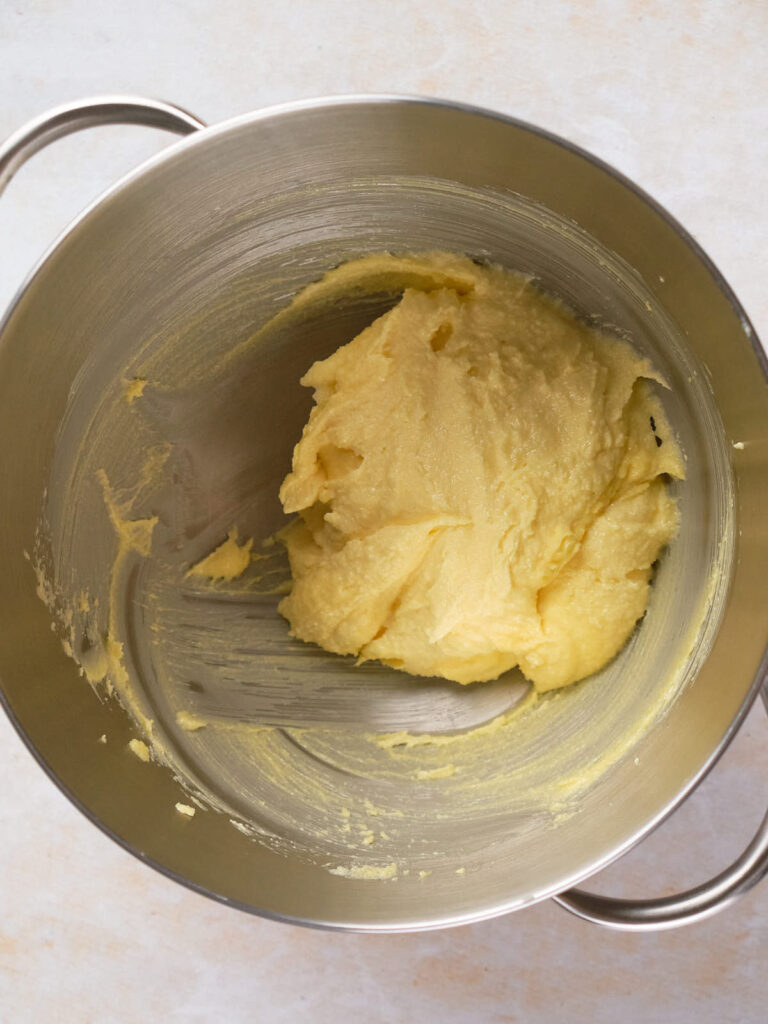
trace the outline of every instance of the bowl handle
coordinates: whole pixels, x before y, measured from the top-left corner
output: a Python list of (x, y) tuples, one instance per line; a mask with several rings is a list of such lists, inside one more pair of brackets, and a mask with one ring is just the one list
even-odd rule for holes
[[(571, 889), (553, 898), (556, 902), (570, 912), (588, 921), (621, 931), (656, 931), (677, 927), (704, 919), (724, 909), (757, 884), (768, 872), (768, 814), (766, 814), (752, 840), (744, 851), (730, 867), (710, 880), (692, 889), (672, 896), (642, 901), (612, 898), (589, 893), (579, 889)], [(762, 690), (763, 701), (768, 710), (768, 682)]]
[(53, 141), (80, 130), (107, 124), (132, 124), (158, 128), (184, 135), (206, 127), (205, 123), (179, 107), (164, 102), (128, 96), (102, 96), (58, 106), (32, 120), (10, 136), (0, 147), (0, 194), (4, 190), (17, 170), (33, 155)]

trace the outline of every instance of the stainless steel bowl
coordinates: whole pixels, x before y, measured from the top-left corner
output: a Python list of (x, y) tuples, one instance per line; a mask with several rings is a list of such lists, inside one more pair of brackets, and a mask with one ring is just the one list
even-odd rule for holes
[[(4, 706), (39, 762), (91, 820), (144, 861), (203, 893), (266, 916), (331, 927), (379, 930), (431, 928), (490, 917), (554, 895), (570, 910), (618, 928), (664, 927), (713, 913), (762, 877), (768, 865), (768, 824), (732, 869), (692, 893), (644, 904), (605, 900), (568, 890), (639, 841), (692, 790), (731, 739), (762, 684), (768, 640), (765, 587), (768, 402), (765, 359), (746, 316), (723, 279), (690, 237), (654, 202), (606, 165), (559, 139), (501, 115), (448, 103), (395, 97), (352, 97), (300, 103), (259, 112), (208, 128), (176, 107), (114, 97), (60, 108), (23, 129), (0, 150), (0, 186), (35, 149), (72, 130), (113, 121), (134, 121), (192, 134), (124, 179), (73, 223), (35, 270), (9, 309), (0, 331), (0, 431), (3, 438), (0, 674)], [(135, 434), (127, 418), (105, 418), (103, 395), (149, 359), (164, 382), (178, 386), (264, 323), (295, 291), (343, 259), (370, 251), (452, 249), (525, 271), (591, 321), (618, 330), (649, 354), (671, 385), (664, 401), (688, 459), (688, 481), (680, 488), (681, 532), (659, 571), (648, 616), (626, 652), (601, 676), (554, 698), (492, 750), (495, 777), (538, 788), (588, 778), (564, 813), (550, 800), (509, 798), (491, 807), (450, 779), (421, 797), (402, 772), (375, 782), (380, 803), (408, 808), (407, 822), (389, 855), (403, 867), (397, 880), (356, 879), (328, 873), (335, 851), (307, 840), (300, 816), (311, 811), (311, 796), (299, 798), (289, 826), (275, 804), (259, 839), (266, 790), (241, 757), (223, 770), (217, 752), (193, 747), (163, 719), (160, 695), (150, 693), (166, 744), (177, 751), (176, 773), (198, 785), (203, 776), (233, 814), (199, 813), (191, 823), (171, 811), (181, 792), (171, 770), (141, 763), (125, 751), (134, 728), (128, 716), (98, 699), (60, 649), (28, 560), (43, 513), (53, 531), (53, 558), (63, 557), (54, 522), (61, 509), (96, 503), (93, 479), (80, 470), (107, 461), (111, 473), (129, 480), (151, 435)], [(351, 306), (302, 336), (282, 336), (252, 364), (252, 442), (261, 498), (251, 511), (264, 536), (280, 521), (276, 491), (307, 408), (296, 384), (301, 371), (355, 323), (360, 311)], [(92, 575), (109, 568), (110, 533), (93, 531), (84, 512), (72, 546)], [(327, 756), (316, 782), (360, 798), (371, 781), (335, 769)], [(432, 875), (419, 879), (416, 840), (428, 842)], [(214, 463), (234, 434), (213, 432), (209, 457)], [(328, 738), (304, 751), (307, 761), (324, 761)], [(226, 773), (247, 772), (237, 800)], [(283, 828), (283, 845), (266, 842), (264, 833)], [(88, 451), (81, 467), (73, 453), (86, 437)], [(256, 828), (233, 829), (232, 815)]]

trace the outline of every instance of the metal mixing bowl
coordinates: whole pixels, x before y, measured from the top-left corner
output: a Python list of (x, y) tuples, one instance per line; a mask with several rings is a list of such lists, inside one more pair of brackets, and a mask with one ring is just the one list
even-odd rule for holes
[[(681, 801), (715, 761), (743, 719), (763, 680), (768, 632), (765, 598), (768, 401), (765, 359), (741, 306), (711, 263), (679, 225), (631, 183), (586, 153), (531, 126), (489, 112), (430, 100), (364, 96), (300, 103), (248, 115), (209, 129), (170, 105), (112, 98), (60, 108), (19, 132), (0, 152), (0, 185), (36, 149), (66, 132), (108, 121), (135, 121), (191, 134), (120, 182), (77, 220), (42, 260), (13, 303), (0, 330), (0, 431), (3, 437), (0, 674), (5, 708), (42, 766), (91, 820), (146, 862), (203, 893), (267, 916), (332, 927), (385, 930), (428, 928), (480, 919), (552, 896), (584, 916), (625, 927), (665, 926), (712, 912), (759, 879), (766, 869), (767, 826), (732, 870), (699, 891), (646, 905), (605, 901), (566, 891), (635, 844)], [(625, 335), (660, 368), (670, 385), (664, 403), (687, 458), (688, 480), (678, 488), (682, 530), (659, 569), (648, 614), (628, 649), (599, 677), (555, 697), (492, 750), (493, 770), (511, 794), (492, 807), (449, 779), (426, 793), (401, 774), (364, 778), (334, 763), (328, 736), (306, 743), (295, 771), (319, 763), (312, 781), (359, 800), (371, 785), (384, 809), (406, 808), (406, 821), (386, 856), (404, 866), (396, 881), (343, 878), (326, 870), (339, 851), (308, 840), (301, 823), (312, 797), (298, 794), (290, 817), (245, 755), (196, 745), (173, 728), (164, 699), (145, 676), (140, 680), (180, 777), (214, 790), (231, 813), (200, 812), (192, 822), (171, 811), (181, 792), (171, 770), (134, 759), (126, 747), (135, 730), (128, 716), (86, 686), (54, 635), (28, 560), (44, 513), (54, 561), (63, 559), (62, 509), (83, 508), (59, 573), (88, 574), (96, 591), (113, 555), (114, 537), (86, 511), (100, 502), (90, 470), (103, 463), (118, 483), (134, 477), (153, 432), (104, 404), (122, 377), (150, 364), (156, 377), (179, 388), (268, 320), (296, 291), (342, 260), (371, 250), (422, 251), (449, 249), (524, 271), (590, 321)], [(216, 466), (227, 444), (252, 444), (248, 469), (259, 491), (247, 510), (252, 529), (265, 537), (281, 520), (276, 494), (309, 404), (296, 382), (313, 359), (328, 352), (371, 311), (350, 304), (300, 334), (278, 336), (249, 364), (248, 423), (208, 435), (207, 463)], [(516, 782), (557, 785), (577, 776), (590, 779), (567, 810), (512, 794)], [(184, 539), (195, 545), (211, 524), (203, 517)], [(237, 508), (243, 496), (232, 481), (222, 504)], [(428, 880), (415, 869), (431, 857)], [(233, 829), (231, 816), (255, 828)], [(265, 840), (282, 829), (281, 846)]]

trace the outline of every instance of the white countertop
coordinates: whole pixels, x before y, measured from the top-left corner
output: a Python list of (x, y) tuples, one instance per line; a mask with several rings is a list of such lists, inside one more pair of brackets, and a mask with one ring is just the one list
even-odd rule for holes
[[(676, 4), (639, 0), (362, 0), (355, 6), (336, 0), (189, 0), (94, 4), (88, 0), (6, 0), (0, 21), (0, 137), (56, 103), (94, 93), (129, 92), (174, 100), (210, 122), (275, 102), (328, 93), (375, 91), (437, 95), (493, 107), (562, 134), (608, 160), (660, 200), (696, 236), (732, 284), (763, 338), (768, 337), (766, 169), (768, 165), (768, 5), (762, 0), (689, 0)], [(393, 936), (320, 933), (249, 917), (193, 894), (140, 864), (89, 824), (47, 779), (0, 714), (0, 1024), (130, 1024), (148, 1022), (341, 1022), (360, 1016), (367, 1024), (572, 1021), (683, 1024), (765, 1021), (768, 1002), (764, 957), (768, 934), (768, 881), (719, 917), (681, 931), (639, 936), (602, 931), (546, 903), (509, 917), (446, 932)], [(755, 708), (723, 760), (696, 793), (661, 829), (591, 884), (603, 891), (636, 896), (661, 895), (704, 880), (739, 854), (765, 811), (768, 733), (761, 706)], [(0, 200), (0, 303), (4, 306), (39, 253), (86, 201), (165, 142), (159, 132), (110, 128), (63, 140), (31, 161)]]

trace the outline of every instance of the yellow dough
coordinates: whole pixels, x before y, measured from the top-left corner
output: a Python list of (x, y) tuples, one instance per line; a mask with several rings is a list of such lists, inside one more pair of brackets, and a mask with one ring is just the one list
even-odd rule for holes
[(230, 581), (243, 574), (251, 561), (252, 539), (239, 545), (237, 529), (233, 528), (229, 532), (226, 540), (212, 552), (189, 569), (187, 576), (197, 576), (217, 581), (225, 580)]
[(418, 675), (439, 676), (463, 683), (493, 679), (517, 664), (540, 691), (563, 686), (597, 671), (621, 649), (647, 605), (652, 564), (677, 530), (677, 509), (665, 479), (684, 477), (681, 455), (650, 381), (662, 382), (649, 363), (624, 342), (589, 329), (519, 275), (441, 252), (418, 257), (369, 256), (343, 265), (301, 294), (331, 297), (340, 290), (405, 289), (400, 302), (332, 356), (311, 366), (301, 383), (314, 389), (315, 404), (279, 494), (286, 512), (300, 515), (284, 532), (293, 578), (292, 592), (279, 605), (295, 636), (341, 654), (357, 654)]

